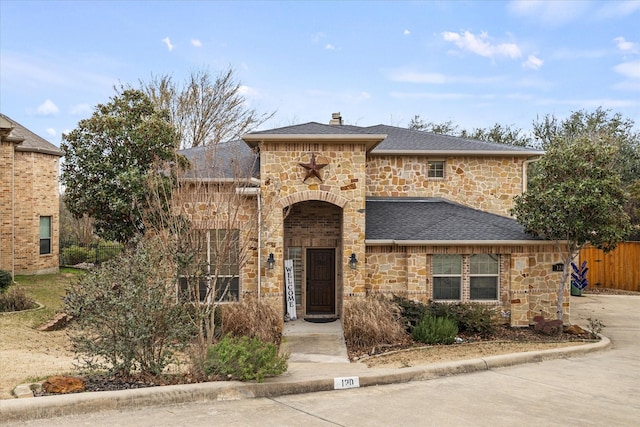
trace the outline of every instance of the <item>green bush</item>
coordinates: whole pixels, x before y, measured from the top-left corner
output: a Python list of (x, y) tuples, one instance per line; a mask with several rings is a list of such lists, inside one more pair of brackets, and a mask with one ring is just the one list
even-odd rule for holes
[(12, 284), (13, 280), (10, 272), (9, 272), (5, 270), (0, 270), (0, 291), (4, 291), (6, 289)]
[(234, 337), (227, 335), (220, 341), (208, 349), (205, 364), (205, 372), (209, 375), (218, 375), (233, 379), (246, 381), (254, 379), (261, 383), (266, 376), (276, 376), (284, 373), (287, 369), (288, 356), (279, 356), (277, 348), (273, 343), (265, 343), (257, 338), (250, 338), (246, 336)]
[(75, 245), (74, 245), (63, 249), (62, 254), (62, 263), (65, 265), (71, 265), (71, 266), (86, 262), (95, 262), (95, 251), (90, 249)]
[(122, 245), (116, 242), (100, 242), (94, 251), (94, 255), (96, 263), (102, 263), (115, 258), (122, 253), (123, 249)]
[(452, 344), (455, 340), (458, 330), (455, 320), (444, 317), (438, 317), (427, 315), (413, 328), (412, 334), (413, 340), (429, 344)]
[(495, 331), (494, 311), (492, 307), (483, 304), (475, 303), (448, 303), (430, 302), (429, 307), (429, 311), (433, 316), (440, 317), (446, 317), (455, 320), (461, 333), (476, 333), (486, 337), (492, 335)]
[(176, 304), (175, 283), (172, 279), (173, 267), (158, 249), (159, 245), (144, 241), (115, 259), (84, 275), (77, 281), (72, 282), (65, 297), (65, 311), (74, 317), (69, 334), (74, 352), (82, 356), (77, 358), (89, 369), (105, 369), (116, 375), (127, 377), (137, 373), (146, 376), (158, 376), (173, 359), (175, 352), (183, 349), (196, 333), (183, 305)]
[(13, 287), (4, 292), (0, 293), (0, 312), (9, 312), (26, 310), (31, 309), (36, 307), (35, 301), (27, 296), (23, 289), (18, 287)]
[(414, 301), (404, 297), (394, 295), (392, 300), (400, 309), (400, 314), (407, 332), (411, 333), (413, 329), (425, 315), (429, 314), (429, 307), (422, 303)]

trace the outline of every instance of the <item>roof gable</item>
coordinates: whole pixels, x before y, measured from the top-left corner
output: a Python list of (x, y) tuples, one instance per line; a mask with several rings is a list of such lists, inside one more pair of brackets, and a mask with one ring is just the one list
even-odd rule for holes
[[(10, 131), (6, 138), (9, 138), (18, 144), (15, 147), (16, 151), (29, 152), (36, 152), (48, 154), (61, 157), (63, 153), (58, 147), (44, 139), (2, 113), (0, 113), (0, 116), (5, 120), (13, 127)], [(7, 125), (3, 122), (3, 126)]]

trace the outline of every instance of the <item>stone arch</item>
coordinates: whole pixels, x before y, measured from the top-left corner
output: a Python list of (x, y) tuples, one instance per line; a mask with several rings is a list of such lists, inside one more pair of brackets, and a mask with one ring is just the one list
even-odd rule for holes
[(341, 208), (345, 207), (349, 200), (343, 196), (328, 192), (319, 190), (306, 190), (308, 191), (297, 192), (288, 196), (284, 197), (279, 201), (281, 208), (285, 208), (294, 204), (301, 202), (314, 200), (328, 202)]

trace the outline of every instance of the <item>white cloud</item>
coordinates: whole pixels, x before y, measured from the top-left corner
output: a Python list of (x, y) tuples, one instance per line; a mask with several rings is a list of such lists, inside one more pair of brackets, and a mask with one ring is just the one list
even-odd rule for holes
[(168, 49), (171, 52), (173, 50), (175, 46), (172, 44), (171, 43), (170, 39), (168, 36), (163, 39), (162, 38), (162, 42), (166, 44)]
[(502, 77), (498, 76), (483, 77), (469, 76), (457, 76), (447, 75), (440, 73), (425, 73), (412, 70), (400, 69), (393, 70), (388, 73), (388, 78), (392, 81), (410, 83), (433, 84), (450, 84), (454, 83), (475, 84), (480, 84), (493, 83), (502, 80)]
[(597, 11), (596, 16), (603, 18), (612, 18), (625, 17), (634, 13), (640, 9), (640, 1), (634, 0), (628, 1), (604, 2), (603, 6)]
[(537, 70), (543, 65), (544, 61), (534, 55), (529, 55), (526, 61), (522, 63), (522, 67), (530, 69)]
[(459, 48), (476, 54), (485, 57), (493, 59), (496, 57), (520, 58), (522, 54), (519, 47), (513, 43), (508, 43), (492, 44), (487, 33), (483, 32), (476, 36), (468, 30), (460, 33), (448, 32), (443, 32), (442, 35), (445, 41), (453, 42)]
[(202, 44), (200, 40), (196, 39), (192, 39), (191, 42), (192, 45), (196, 47), (202, 47)]
[(613, 39), (616, 43), (618, 49), (623, 52), (628, 53), (639, 53), (640, 50), (638, 44), (633, 42), (628, 41), (623, 37), (617, 37)]
[(325, 33), (321, 32), (320, 32), (313, 34), (311, 39), (313, 43), (317, 43), (321, 41), (324, 37), (326, 37)]
[(335, 50), (335, 46), (331, 44), (327, 44), (325, 47), (326, 50)]
[(626, 77), (634, 79), (640, 79), (640, 60), (634, 60), (636, 61), (631, 61), (619, 64), (613, 68), (616, 72)]
[(59, 108), (56, 106), (54, 102), (49, 99), (47, 99), (41, 104), (37, 107), (36, 112), (39, 115), (47, 116), (56, 114), (59, 112)]
[(403, 33), (406, 37), (407, 36), (411, 34), (409, 30), (407, 29), (405, 29)]
[(47, 127), (46, 132), (49, 136), (56, 136), (56, 132), (54, 128), (48, 128)]
[(238, 88), (238, 93), (244, 96), (258, 97), (260, 95), (259, 91), (251, 87), (244, 85), (240, 85)]
[(578, 1), (568, 1), (528, 0), (517, 0), (510, 2), (507, 6), (507, 10), (513, 15), (528, 18), (546, 25), (559, 26), (578, 19), (583, 16), (586, 11), (591, 8), (590, 2)]
[(70, 111), (70, 114), (79, 116), (86, 115), (90, 114), (92, 111), (91, 105), (84, 103), (80, 104), (78, 104), (72, 107)]

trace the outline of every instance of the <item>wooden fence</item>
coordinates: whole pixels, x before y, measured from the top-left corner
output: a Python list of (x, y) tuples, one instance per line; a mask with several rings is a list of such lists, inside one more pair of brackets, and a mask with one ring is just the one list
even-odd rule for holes
[(588, 269), (587, 277), (590, 287), (601, 287), (640, 292), (640, 242), (626, 242), (620, 244), (612, 251), (606, 254), (602, 251), (592, 247), (587, 247), (580, 252), (580, 263), (586, 260)]

